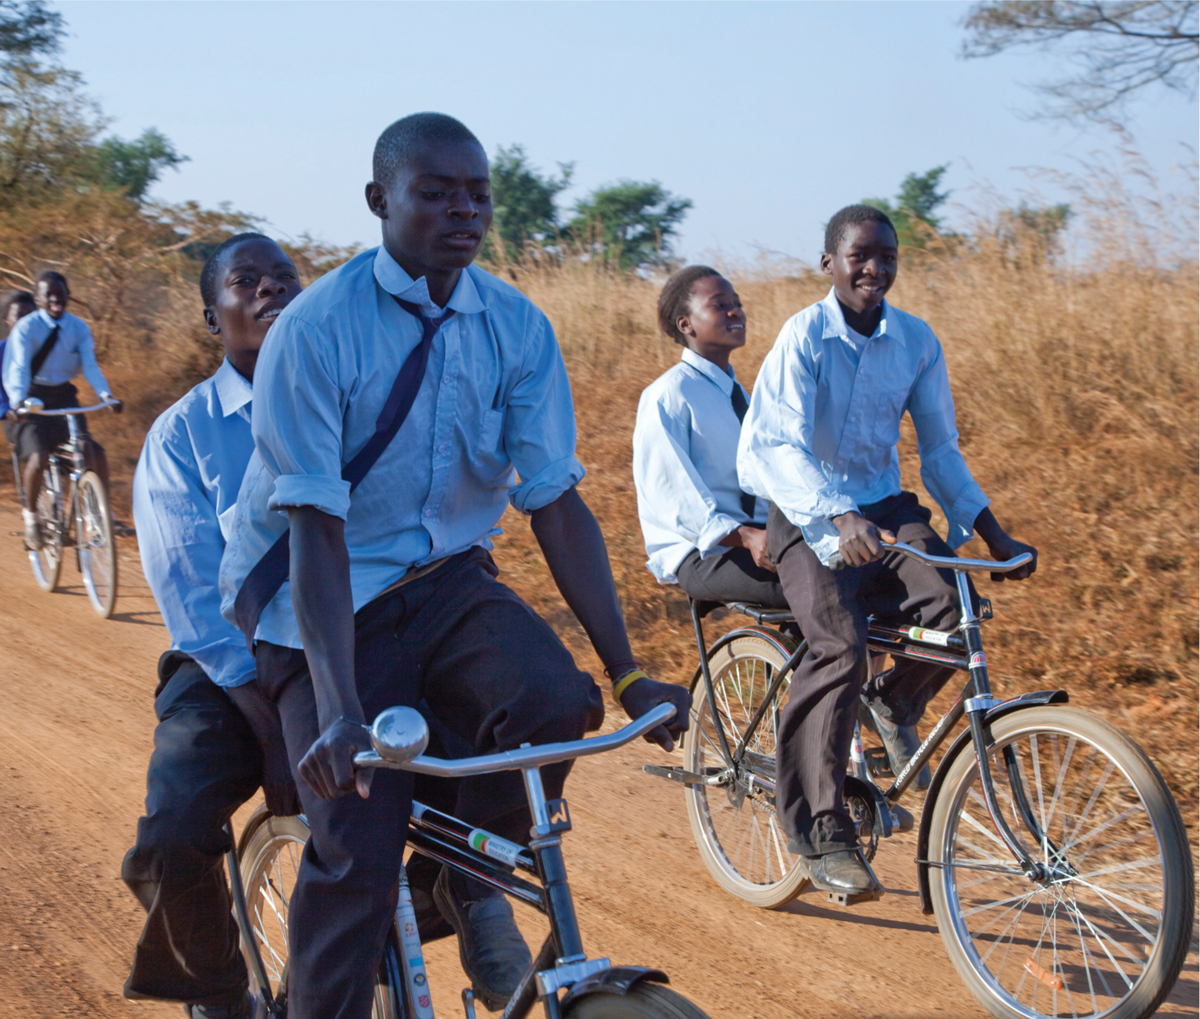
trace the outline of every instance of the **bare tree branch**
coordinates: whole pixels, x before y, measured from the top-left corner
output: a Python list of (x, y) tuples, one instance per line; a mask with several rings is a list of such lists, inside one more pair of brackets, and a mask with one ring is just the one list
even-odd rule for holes
[(1156, 83), (1176, 91), (1195, 95), (1200, 39), (1197, 29), (1200, 6), (1193, 0), (986, 0), (975, 4), (963, 22), (968, 34), (961, 52), (966, 59), (991, 56), (1019, 46), (1066, 49), (1066, 61), (1074, 70), (1063, 78), (1034, 86), (1046, 99), (1043, 115), (1067, 119), (1117, 120), (1128, 97)]

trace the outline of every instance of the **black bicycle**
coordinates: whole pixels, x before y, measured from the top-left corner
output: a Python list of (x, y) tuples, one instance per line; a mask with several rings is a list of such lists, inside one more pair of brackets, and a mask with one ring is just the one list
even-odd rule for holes
[[(429, 737), (424, 718), (412, 708), (391, 708), (379, 715), (370, 731), (374, 751), (356, 755), (356, 766), (398, 768), (429, 775), (458, 778), (506, 770), (521, 770), (537, 836), (525, 847), (498, 837), (421, 804), (414, 802), (408, 840), (411, 849), (501, 891), (547, 915), (551, 931), (504, 1011), (505, 1019), (525, 1019), (540, 1001), (547, 1019), (708, 1019), (702, 1011), (666, 986), (669, 978), (658, 969), (612, 965), (608, 958), (589, 959), (584, 950), (562, 855), (561, 836), (572, 828), (566, 801), (545, 799), (539, 767), (618, 748), (671, 718), (675, 709), (664, 704), (617, 732), (593, 738), (451, 761), (422, 756)], [(274, 1019), (286, 1016), (288, 908), (308, 830), (303, 817), (273, 817), (261, 806), (249, 820), (228, 863), (236, 911), (254, 993), (261, 995)], [(401, 867), (399, 906), (378, 972), (373, 1013), (375, 1019), (434, 1019), (415, 913)], [(462, 995), (466, 1019), (476, 1019), (473, 994), (469, 988)]]
[[(66, 549), (74, 548), (76, 564), (93, 608), (101, 618), (109, 619), (114, 609), (117, 587), (117, 559), (108, 494), (99, 476), (87, 466), (83, 438), (76, 423), (79, 416), (115, 405), (118, 401), (108, 400), (88, 407), (46, 410), (38, 398), (24, 400), (17, 412), (22, 415), (59, 416), (67, 418), (70, 438), (50, 454), (34, 511), (41, 529), (42, 549), (28, 549), (30, 564), (38, 585), (43, 591), (52, 592), (57, 586)], [(19, 501), (24, 505), (25, 497), (18, 457), (14, 449), (12, 459)]]
[[(916, 845), (922, 911), (934, 914), (951, 960), (976, 999), (997, 1019), (1038, 1019), (1053, 1016), (1141, 1019), (1152, 1014), (1177, 980), (1192, 938), (1195, 892), (1192, 858), (1182, 819), (1167, 786), (1147, 755), (1124, 733), (1086, 712), (1067, 706), (1068, 692), (1048, 689), (998, 701), (991, 693), (980, 625), (993, 611), (985, 598), (975, 612), (967, 579), (969, 572), (1010, 572), (1028, 563), (1028, 554), (1005, 562), (935, 557), (899, 542), (887, 550), (955, 573), (963, 620), (956, 632), (887, 627), (873, 620), (867, 633), (870, 653), (925, 660), (969, 673), (962, 693), (899, 775), (892, 777), (883, 748), (863, 751), (857, 727), (845, 793), (867, 861), (897, 826), (892, 809), (964, 716), (968, 723), (943, 756), (925, 798)], [(792, 853), (775, 814), (776, 732), (793, 671), (806, 650), (805, 642), (780, 629), (795, 624), (792, 614), (738, 602), (726, 607), (750, 616), (757, 625), (736, 629), (707, 647), (698, 605), (691, 610), (700, 661), (693, 683), (692, 723), (683, 740), (684, 767), (645, 766), (645, 771), (685, 784), (691, 829), (708, 870), (722, 888), (759, 907), (780, 908), (810, 884), (804, 859)]]

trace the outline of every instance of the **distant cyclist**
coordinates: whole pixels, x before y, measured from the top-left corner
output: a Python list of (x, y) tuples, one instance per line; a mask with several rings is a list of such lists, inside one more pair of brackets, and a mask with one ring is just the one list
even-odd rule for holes
[[(10, 333), (20, 319), (36, 310), (33, 294), (22, 290), (13, 290), (0, 301), (0, 320), (4, 321), (6, 330)], [(0, 419), (17, 421), (15, 412), (9, 417), (11, 406), (3, 385), (2, 370), (0, 370)], [(2, 366), (8, 338), (0, 341), (0, 364)]]
[[(100, 400), (112, 398), (111, 390), (96, 360), (92, 335), (85, 321), (65, 311), (71, 295), (64, 275), (48, 269), (35, 278), (34, 297), (38, 311), (19, 320), (9, 335), (3, 363), (3, 383), (12, 407), (17, 409), (28, 396), (40, 399), (47, 410), (80, 407), (72, 380), (82, 372)], [(66, 418), (33, 416), (19, 421), (8, 420), (4, 431), (21, 459), (26, 461), (24, 476), (25, 503), (23, 511), (26, 544), (36, 551), (43, 546), (35, 509), (50, 452), (70, 438)], [(79, 431), (85, 438), (85, 457), (107, 489), (109, 480), (107, 460), (103, 447), (90, 437), (85, 417), (79, 416)], [(111, 408), (119, 414), (123, 408), (121, 400)]]

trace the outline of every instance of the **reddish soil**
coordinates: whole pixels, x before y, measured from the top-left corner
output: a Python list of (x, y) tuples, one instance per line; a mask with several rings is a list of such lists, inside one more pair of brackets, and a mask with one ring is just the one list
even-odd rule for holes
[[(94, 1017), (179, 1016), (179, 1005), (126, 1002), (120, 992), (141, 923), (141, 910), (119, 879), (120, 860), (133, 839), (152, 742), (154, 664), (168, 640), (140, 571), (134, 541), (121, 542), (121, 593), (113, 620), (98, 620), (68, 563), (61, 591), (49, 596), (36, 589), (15, 531), (21, 520), (10, 504), (0, 510), (0, 569), (6, 596), (0, 626), (0, 748), (0, 1019), (65, 1015)], [(641, 742), (620, 752), (581, 761), (568, 788), (576, 828), (567, 838), (568, 862), (588, 951), (619, 963), (658, 966), (670, 972), (672, 985), (715, 1017), (731, 1019), (879, 1019), (983, 1016), (951, 968), (934, 923), (919, 910), (912, 838), (901, 835), (882, 848), (876, 866), (888, 894), (878, 902), (840, 911), (815, 894), (804, 895), (783, 912), (761, 912), (720, 892), (707, 876), (691, 838), (680, 787), (642, 775), (640, 764), (663, 756)], [(462, 1015), (458, 997), (463, 983), (453, 943), (440, 942), (427, 953), (439, 1016)], [(1180, 1019), (1197, 1016), (1197, 956), (1194, 948), (1180, 982), (1159, 1015)], [(540, 916), (521, 911), (531, 941), (540, 938)]]

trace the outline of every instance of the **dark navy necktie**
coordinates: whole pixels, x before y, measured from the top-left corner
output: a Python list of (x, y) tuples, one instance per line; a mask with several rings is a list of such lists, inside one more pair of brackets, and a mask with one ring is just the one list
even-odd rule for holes
[[(748, 403), (740, 385), (734, 382), (731, 394), (731, 402), (740, 424), (743, 420), (748, 410)], [(742, 492), (740, 496), (741, 508), (750, 521), (754, 520), (756, 505), (756, 497), (748, 493)]]
[[(354, 458), (342, 468), (341, 478), (350, 483), (350, 492), (354, 491), (398, 431), (411, 409), (424, 377), (433, 339), (441, 325), (454, 315), (452, 308), (436, 319), (427, 318), (417, 305), (391, 295), (404, 310), (420, 320), (422, 327), (422, 340), (406, 359), (397, 376), (382, 410), (377, 419), (375, 432)], [(260, 614), (288, 578), (290, 570), (290, 528), (282, 534), (248, 574), (236, 597), (234, 608), (236, 623), (246, 636), (251, 652)]]

